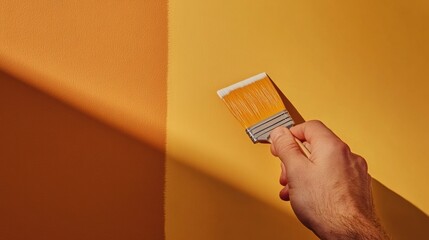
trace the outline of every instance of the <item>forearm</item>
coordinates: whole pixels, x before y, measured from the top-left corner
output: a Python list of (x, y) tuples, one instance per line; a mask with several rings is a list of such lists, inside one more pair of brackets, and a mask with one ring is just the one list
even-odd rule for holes
[(390, 238), (384, 230), (379, 221), (376, 217), (368, 218), (360, 217), (351, 217), (336, 219), (334, 223), (326, 224), (330, 227), (324, 227), (313, 230), (321, 239), (326, 240), (389, 240)]
[[(350, 151), (349, 146), (345, 143), (320, 121), (310, 121), (290, 128), (277, 128), (271, 132), (271, 150), (274, 156), (278, 156), (283, 164), (281, 183), (284, 187), (279, 195), (289, 200), (295, 213), (301, 222), (315, 233), (320, 239), (333, 240), (341, 239), (348, 240), (364, 240), (368, 239), (375, 240), (388, 240), (389, 238), (380, 223), (374, 209), (371, 188), (371, 178), (368, 172), (368, 166), (364, 158)], [(308, 156), (304, 155), (297, 143), (296, 138), (306, 143), (306, 148), (312, 153)]]

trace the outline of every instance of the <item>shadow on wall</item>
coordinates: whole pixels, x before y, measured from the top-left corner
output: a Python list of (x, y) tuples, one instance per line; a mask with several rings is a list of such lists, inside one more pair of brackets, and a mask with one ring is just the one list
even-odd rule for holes
[[(287, 229), (294, 232), (288, 235), (311, 240), (312, 233), (300, 226), (297, 220), (225, 184), (180, 164), (176, 160), (170, 167), (176, 177), (171, 184), (174, 197), (170, 198), (173, 207), (168, 213), (164, 211), (165, 155), (162, 150), (153, 148), (73, 108), (6, 74), (0, 72), (0, 184), (1, 188), (0, 209), (0, 239), (16, 240), (39, 239), (116, 239), (120, 240), (143, 239), (165, 239), (165, 214), (175, 216), (172, 229), (179, 229), (169, 239), (264, 239), (269, 236), (273, 239), (283, 239), (282, 233)], [(189, 216), (186, 209), (199, 209), (198, 215)]]
[(395, 239), (426, 239), (429, 234), (429, 216), (402, 197), (386, 187), (375, 179), (372, 180), (373, 192), (375, 204), (378, 214), (383, 224), (390, 235)]
[(89, 117), (53, 98), (5, 74), (0, 73), (0, 235), (0, 239), (16, 240), (21, 239), (92, 239), (164, 239), (164, 181), (165, 157), (163, 152), (154, 149)]
[[(301, 225), (296, 217), (256, 199), (240, 190), (196, 170), (177, 161), (167, 161), (166, 222), (166, 233), (167, 239), (182, 240), (196, 239), (213, 240), (239, 240), (243, 239), (252, 240), (318, 239), (312, 232)], [(285, 209), (289, 204), (285, 202)], [(189, 212), (194, 214), (190, 217)]]
[[(384, 226), (390, 235), (394, 237), (394, 239), (423, 239), (429, 235), (429, 217), (422, 211), (396, 193), (386, 187), (374, 178), (372, 184), (375, 205), (379, 216)], [(272, 82), (280, 96), (286, 108), (296, 123), (296, 124), (303, 123), (305, 120), (289, 100), (281, 91), (273, 81)]]
[[(164, 239), (164, 214), (166, 214), (167, 235), (174, 239), (308, 239), (315, 237), (300, 225), (296, 218), (263, 203), (216, 179), (174, 161), (169, 163), (166, 213), (164, 210), (164, 174), (165, 153), (149, 147), (144, 143), (122, 133), (5, 74), (0, 73), (0, 184), (1, 188), (0, 209), (0, 239)], [(388, 230), (395, 239), (421, 239), (429, 234), (429, 217), (404, 199), (375, 181), (374, 194), (381, 217)], [(198, 213), (194, 216), (186, 216), (189, 208)], [(168, 219), (174, 214), (174, 222)]]

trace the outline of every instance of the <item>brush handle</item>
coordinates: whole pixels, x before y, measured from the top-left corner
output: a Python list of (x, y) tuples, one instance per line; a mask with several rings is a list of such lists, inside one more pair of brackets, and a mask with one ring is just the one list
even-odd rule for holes
[(299, 139), (295, 138), (295, 140), (299, 146), (301, 150), (305, 155), (308, 159), (309, 158), (311, 154), (310, 152)]

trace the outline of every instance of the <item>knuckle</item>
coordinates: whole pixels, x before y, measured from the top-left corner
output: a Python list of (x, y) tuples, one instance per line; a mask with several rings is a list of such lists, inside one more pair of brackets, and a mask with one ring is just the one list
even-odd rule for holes
[(342, 141), (339, 141), (338, 146), (341, 151), (345, 153), (350, 153), (351, 151), (350, 147), (349, 146), (349, 145)]
[(269, 137), (273, 142), (277, 142), (283, 135), (282, 132), (283, 134), (284, 129), (280, 128), (282, 127), (278, 127), (276, 128), (271, 132)]
[(271, 144), (270, 148), (271, 152), (274, 156), (278, 156), (278, 154), (274, 145), (275, 144)]
[(357, 154), (352, 153), (352, 161), (356, 163), (355, 164), (360, 171), (367, 173), (368, 171), (368, 164), (366, 160), (361, 156)]
[(282, 136), (281, 135), (278, 139), (278, 145), (276, 145), (280, 147), (276, 148), (276, 149), (279, 156), (286, 156), (292, 151), (297, 150), (298, 146), (297, 145), (294, 141), (290, 141), (284, 137)]
[(307, 122), (310, 126), (311, 125), (318, 127), (323, 126), (326, 126), (319, 120), (311, 120)]
[(326, 149), (331, 152), (345, 156), (349, 155), (351, 152), (350, 148), (347, 144), (342, 141), (338, 139), (328, 139), (331, 141), (330, 144), (327, 144)]
[(339, 139), (335, 139), (337, 140), (334, 140), (332, 144), (335, 149), (340, 152), (344, 154), (348, 154), (351, 153), (350, 147), (344, 142)]
[(357, 159), (358, 165), (359, 163), (360, 168), (366, 172), (368, 171), (368, 164), (366, 160), (364, 158), (360, 156), (358, 156)]

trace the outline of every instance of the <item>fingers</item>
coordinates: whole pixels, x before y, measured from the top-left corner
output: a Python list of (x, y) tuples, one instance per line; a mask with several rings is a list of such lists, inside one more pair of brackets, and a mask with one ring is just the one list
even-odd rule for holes
[(305, 156), (296, 142), (295, 138), (292, 134), (287, 128), (283, 127), (278, 127), (271, 132), (270, 136), (271, 146), (271, 150), (274, 156), (278, 156), (285, 165), (286, 169), (293, 168), (303, 166), (309, 162)]
[(286, 186), (287, 182), (287, 172), (283, 162), (281, 162), (281, 173), (279, 181), (282, 186)]
[(311, 144), (307, 142), (303, 142), (303, 145), (311, 152), (312, 151), (311, 146)]
[(271, 139), (271, 135), (269, 139), (268, 139), (271, 144), (270, 147), (270, 148), (272, 155), (276, 156), (277, 158), (278, 156), (276, 150), (273, 144), (272, 143), (273, 143)]
[(327, 138), (334, 138), (339, 139), (334, 133), (321, 122), (316, 120), (312, 120), (295, 126), (290, 129), (291, 133), (297, 138), (302, 141), (305, 141), (311, 144), (312, 144), (316, 141), (321, 141)]
[(280, 191), (279, 196), (280, 198), (285, 201), (289, 201), (290, 200), (289, 193), (289, 186), (287, 185)]
[(368, 165), (365, 159), (359, 155), (352, 153), (350, 154), (352, 155), (354, 160), (359, 167), (360, 168), (361, 168), (363, 172), (367, 173), (368, 171)]
[(281, 162), (281, 167), (280, 184), (285, 187), (280, 191), (279, 196), (282, 200), (287, 201), (289, 201), (289, 186), (287, 180), (287, 174), (286, 167), (285, 167), (283, 162)]
[(287, 173), (286, 168), (283, 162), (280, 162), (281, 172), (280, 176), (279, 181), (282, 186), (284, 186), (280, 192), (279, 195), (280, 198), (285, 201), (289, 201), (289, 193), (288, 189), (289, 189), (287, 177)]

